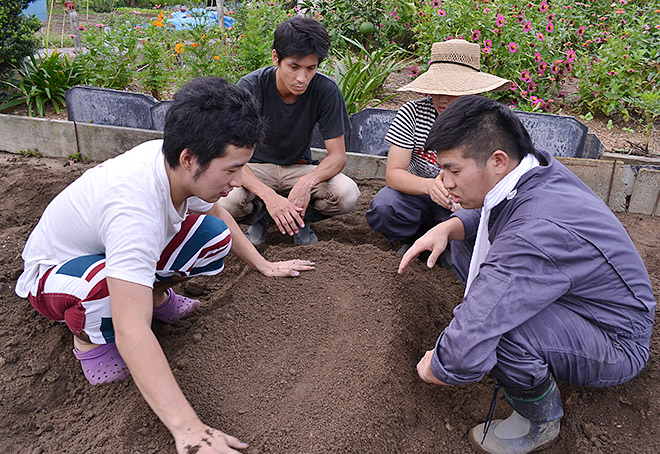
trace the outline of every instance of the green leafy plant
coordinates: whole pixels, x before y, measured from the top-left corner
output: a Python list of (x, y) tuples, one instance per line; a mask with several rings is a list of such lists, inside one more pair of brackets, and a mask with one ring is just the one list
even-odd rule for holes
[(644, 3), (623, 0), (611, 3), (607, 2), (592, 2), (593, 14), (587, 29), (590, 33), (582, 44), (587, 51), (577, 67), (579, 103), (581, 107), (610, 116), (616, 116), (627, 121), (631, 114), (639, 114), (644, 118), (646, 106), (653, 106), (640, 98), (639, 93), (649, 93), (657, 98), (660, 88), (660, 60), (657, 55), (660, 44), (660, 10)]
[(31, 149), (28, 149), (24, 150), (19, 150), (19, 154), (20, 154), (25, 157), (37, 157), (42, 156), (42, 154), (36, 150)]
[(135, 79), (139, 53), (138, 50), (139, 38), (138, 19), (133, 15), (122, 15), (110, 24), (99, 23), (89, 29), (81, 26), (81, 40), (86, 51), (77, 57), (83, 69), (86, 83), (95, 86), (116, 89), (123, 89)]
[(649, 149), (650, 136), (654, 126), (655, 121), (660, 117), (660, 91), (641, 93), (637, 96), (623, 99), (642, 113), (642, 120), (645, 137), (644, 151), (648, 153)]
[(34, 33), (41, 28), (41, 24), (35, 16), (27, 17), (21, 12), (32, 0), (3, 0), (0, 3), (0, 76), (9, 72), (16, 66), (20, 64), (24, 58), (34, 53), (38, 46), (38, 40), (34, 37)]
[(65, 94), (67, 90), (80, 83), (82, 76), (79, 65), (64, 55), (55, 51), (47, 57), (39, 57), (31, 56), (18, 67), (16, 71), (18, 77), (12, 81), (2, 81), (14, 90), (0, 106), (0, 110), (23, 103), (27, 104), (29, 116), (33, 116), (33, 109), (36, 108), (37, 114), (42, 117), (45, 115), (45, 107), (49, 102), (58, 113), (61, 107), (65, 107)]
[(75, 162), (86, 162), (88, 158), (79, 152), (75, 152), (77, 153), (69, 154), (68, 153), (67, 158)]
[(390, 95), (378, 100), (377, 96), (385, 81), (390, 74), (407, 66), (409, 62), (403, 58), (404, 51), (395, 44), (391, 44), (374, 51), (369, 52), (362, 44), (347, 37), (343, 38), (360, 51), (355, 57), (349, 49), (343, 58), (326, 64), (325, 69), (333, 64), (334, 68), (331, 73), (341, 90), (347, 107), (348, 113), (353, 114), (367, 107), (374, 107), (395, 96)]

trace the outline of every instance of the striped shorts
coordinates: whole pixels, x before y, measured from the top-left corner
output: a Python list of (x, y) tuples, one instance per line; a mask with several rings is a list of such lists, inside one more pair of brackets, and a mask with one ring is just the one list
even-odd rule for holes
[[(73, 333), (96, 344), (104, 344), (114, 342), (115, 337), (112, 322), (110, 301), (105, 272), (105, 255), (100, 254), (74, 258), (47, 270), (39, 280), (36, 296), (30, 293), (28, 299), (37, 311), (49, 319), (64, 322)], [(181, 229), (170, 242), (162, 253), (155, 272), (154, 282), (167, 282), (175, 277), (182, 278), (198, 275), (216, 275), (224, 269), (224, 260), (231, 247), (231, 236), (228, 228), (224, 221), (210, 215), (190, 215), (182, 222)]]

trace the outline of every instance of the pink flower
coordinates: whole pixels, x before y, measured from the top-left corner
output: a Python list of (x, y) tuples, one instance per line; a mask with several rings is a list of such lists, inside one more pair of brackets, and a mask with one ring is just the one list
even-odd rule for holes
[(511, 92), (512, 91), (516, 91), (518, 87), (518, 86), (514, 81), (510, 87)]
[(560, 60), (556, 61), (555, 62), (550, 69), (551, 73), (556, 74), (558, 74), (559, 73), (561, 69), (560, 64)]
[(532, 82), (532, 79), (528, 70), (523, 70), (521, 73), (521, 74), (520, 78), (523, 82), (528, 83)]
[(539, 63), (538, 62), (542, 61), (542, 55), (538, 52), (537, 51), (534, 55), (535, 62)]
[(542, 12), (546, 12), (548, 9), (548, 3), (544, 0), (540, 3), (539, 7), (539, 11)]
[(518, 48), (517, 44), (514, 42), (510, 42), (508, 46), (508, 50), (512, 53), (516, 53), (516, 52)]
[(98, 24), (97, 22), (96, 27), (100, 28), (104, 28), (105, 26), (105, 24), (99, 23)]
[(538, 97), (533, 95), (533, 96), (530, 97), (530, 101), (532, 105), (534, 105), (538, 104), (539, 100), (539, 98)]
[(537, 88), (537, 85), (533, 81), (528, 84), (528, 89), (530, 93), (535, 92)]
[(78, 27), (78, 30), (85, 31), (87, 30), (87, 28), (81, 25), (81, 26)]
[(567, 52), (566, 61), (568, 62), (572, 62), (575, 60), (576, 56), (575, 51), (571, 49), (570, 48)]
[(577, 30), (577, 34), (581, 39), (586, 29), (586, 27), (584, 26), (580, 26)]
[(432, 4), (435, 9), (440, 8), (441, 4), (441, 0), (433, 0)]
[(483, 47), (481, 50), (485, 53), (491, 53), (491, 47)]
[(525, 32), (527, 32), (531, 31), (532, 27), (532, 23), (528, 21), (527, 23), (526, 21), (523, 27), (523, 31)]
[(412, 78), (414, 78), (418, 76), (419, 74), (419, 67), (417, 66), (413, 66), (409, 69), (409, 73)]
[(538, 66), (538, 70), (541, 74), (542, 73), (547, 69), (547, 63), (543, 61), (541, 61)]
[(538, 32), (536, 36), (537, 36), (537, 37), (540, 41), (544, 41), (545, 39), (545, 37), (543, 33), (539, 32)]
[(502, 27), (506, 24), (506, 20), (504, 16), (500, 13), (498, 13), (496, 17), (496, 23), (497, 27)]
[(447, 13), (446, 12), (446, 11), (442, 9), (438, 9), (438, 15), (441, 17), (445, 17)]
[(473, 30), (471, 35), (471, 39), (475, 41), (479, 40), (481, 36), (481, 34), (480, 30)]
[(546, 29), (548, 33), (552, 33), (554, 29), (554, 25), (553, 22), (548, 22), (546, 28)]
[(489, 47), (489, 48), (493, 46), (492, 40), (488, 39), (485, 39), (484, 41), (484, 45), (485, 47)]

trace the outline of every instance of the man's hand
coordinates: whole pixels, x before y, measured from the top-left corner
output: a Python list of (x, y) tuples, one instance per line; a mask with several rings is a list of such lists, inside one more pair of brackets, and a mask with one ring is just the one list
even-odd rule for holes
[(314, 185), (312, 181), (307, 178), (310, 175), (306, 175), (299, 179), (292, 188), (288, 196), (288, 200), (295, 206), (301, 209), (303, 214), (305, 213), (309, 204), (311, 197), (311, 191)]
[(268, 262), (266, 269), (260, 270), (262, 274), (268, 277), (295, 277), (299, 275), (301, 271), (307, 271), (315, 269), (315, 263), (307, 260), (302, 260), (296, 259), (294, 260), (275, 262)]
[(184, 430), (179, 434), (173, 434), (175, 441), (178, 454), (241, 454), (235, 449), (246, 449), (248, 445), (234, 437), (212, 428), (200, 422)]
[(439, 224), (439, 225), (430, 230), (413, 244), (404, 255), (399, 266), (398, 273), (401, 274), (405, 271), (413, 260), (422, 252), (427, 250), (432, 251), (427, 261), (427, 266), (432, 269), (441, 253), (446, 249), (448, 242), (448, 238), (444, 231), (438, 228), (443, 224)]
[(283, 234), (287, 234), (291, 236), (299, 231), (299, 226), (303, 228), (304, 224), (303, 215), (304, 209), (295, 205), (288, 199), (278, 194), (274, 193), (270, 196), (263, 199), (267, 210), (279, 230)]
[(426, 353), (418, 363), (417, 366), (417, 371), (420, 378), (424, 381), (433, 384), (446, 385), (436, 378), (433, 374), (430, 367), (432, 358), (435, 350), (430, 350), (426, 352)]
[(449, 191), (445, 187), (443, 183), (444, 171), (445, 170), (441, 170), (439, 175), (433, 180), (432, 179), (428, 189), (428, 194), (433, 201), (439, 205), (447, 209), (452, 209), (452, 203), (449, 197)]

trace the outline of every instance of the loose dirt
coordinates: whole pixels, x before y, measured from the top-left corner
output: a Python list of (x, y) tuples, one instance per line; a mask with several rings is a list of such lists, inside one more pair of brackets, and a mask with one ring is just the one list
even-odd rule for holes
[[(312, 246), (296, 246), (273, 230), (261, 252), (271, 260), (306, 258), (316, 261), (317, 269), (292, 279), (265, 278), (233, 257), (228, 258), (226, 270), (216, 277), (194, 279), (178, 287), (176, 291), (203, 300), (202, 308), (177, 325), (152, 324), (180, 385), (204, 421), (251, 444), (245, 454), (268, 453), (312, 454), (329, 453), (469, 453), (467, 430), (485, 419), (492, 394), (493, 379), (487, 376), (479, 383), (461, 387), (436, 387), (418, 380), (415, 365), (451, 318), (451, 311), (460, 300), (464, 288), (450, 270), (428, 269), (419, 260), (401, 277), (396, 272), (400, 260), (389, 243), (369, 228), (363, 215), (380, 184), (362, 184), (362, 197), (356, 212), (314, 224), (321, 242)], [(27, 301), (19, 298), (12, 292), (23, 265), (19, 253), (49, 200), (91, 165), (52, 158), (30, 158), (0, 152), (0, 321), (0, 453), (174, 453), (174, 445), (167, 431), (145, 403), (132, 380), (95, 387), (87, 383), (71, 351), (72, 339), (67, 327), (40, 316)], [(658, 420), (660, 416), (660, 339), (654, 335), (650, 363), (640, 375), (629, 383), (606, 389), (585, 389), (560, 383), (566, 414), (558, 443), (548, 453), (656, 453), (660, 451)], [(660, 296), (660, 219), (628, 214), (619, 216), (635, 242), (649, 270), (656, 297)], [(511, 410), (500, 395), (495, 417), (506, 417)]]

